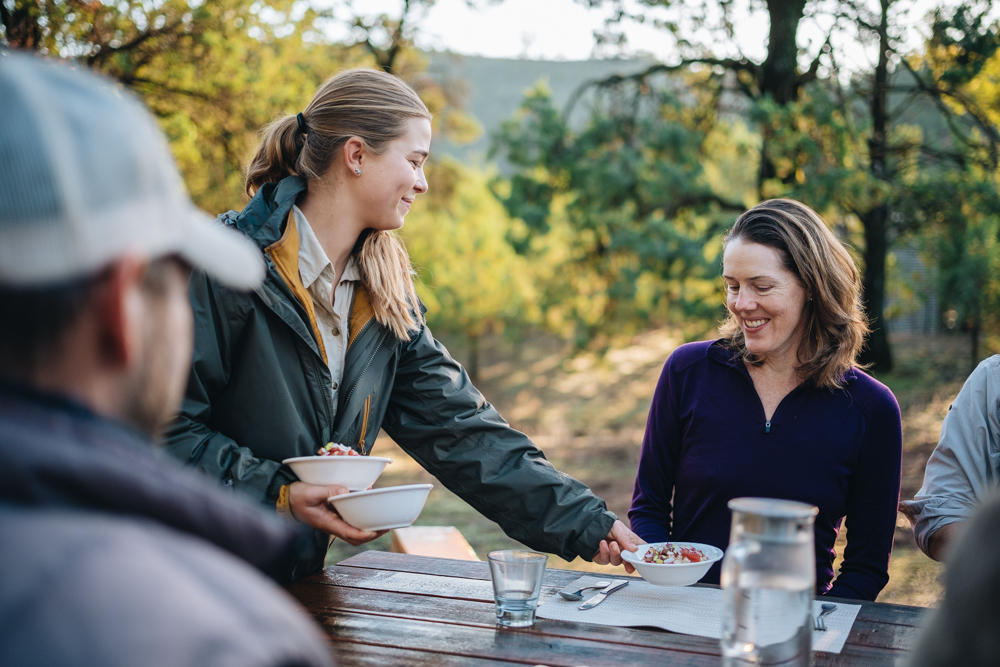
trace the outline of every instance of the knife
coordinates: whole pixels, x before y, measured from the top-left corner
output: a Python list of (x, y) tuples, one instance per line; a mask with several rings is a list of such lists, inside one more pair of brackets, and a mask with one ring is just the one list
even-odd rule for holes
[(608, 586), (600, 591), (578, 607), (581, 610), (586, 610), (594, 607), (603, 602), (606, 597), (615, 591), (627, 586), (629, 582), (626, 580), (619, 580), (612, 583)]

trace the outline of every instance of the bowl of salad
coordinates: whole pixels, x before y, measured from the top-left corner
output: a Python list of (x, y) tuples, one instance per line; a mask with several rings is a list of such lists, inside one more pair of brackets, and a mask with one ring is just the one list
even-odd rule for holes
[(301, 481), (311, 484), (344, 486), (350, 491), (363, 491), (372, 485), (392, 459), (384, 457), (364, 456), (344, 445), (331, 443), (319, 449), (315, 456), (296, 457), (283, 460), (283, 464), (288, 465)]
[(666, 586), (687, 586), (696, 583), (705, 576), (712, 565), (723, 557), (723, 550), (707, 544), (684, 542), (659, 542), (639, 546), (638, 552), (622, 551), (622, 558), (634, 566), (641, 576), (647, 581), (655, 585)]

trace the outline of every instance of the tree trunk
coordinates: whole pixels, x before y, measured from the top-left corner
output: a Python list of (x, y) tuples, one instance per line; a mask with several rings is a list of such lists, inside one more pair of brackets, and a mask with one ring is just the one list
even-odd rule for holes
[(871, 328), (871, 332), (867, 344), (860, 357), (860, 362), (872, 365), (872, 370), (883, 372), (891, 370), (893, 363), (887, 328), (883, 313), (883, 306), (885, 299), (885, 281), (886, 271), (888, 206), (882, 205), (870, 210), (861, 217), (865, 235), (865, 269), (863, 279), (863, 290), (865, 305)]
[(42, 34), (39, 19), (41, 12), (41, 8), (38, 0), (15, 0), (12, 9), (8, 9), (5, 1), (0, 0), (0, 20), (4, 27), (7, 45), (12, 48), (28, 50), (38, 50), (41, 45)]
[[(893, 362), (886, 324), (884, 320), (886, 258), (888, 250), (888, 222), (890, 213), (888, 204), (882, 203), (860, 216), (864, 227), (866, 245), (864, 254), (865, 266), (863, 281), (865, 304), (872, 330), (867, 347), (862, 356), (862, 361), (872, 364), (872, 369), (884, 372), (892, 370)], [(892, 0), (881, 0), (881, 18), (879, 30), (880, 46), (879, 62), (876, 67), (871, 102), (872, 124), (872, 136), (869, 142), (870, 170), (875, 179), (890, 181), (889, 169), (887, 163), (887, 136), (888, 114), (887, 102), (888, 80), (888, 10)]]
[(760, 91), (764, 95), (770, 94), (777, 104), (784, 105), (797, 100), (799, 89), (797, 67), (797, 27), (803, 15), (806, 0), (768, 0), (767, 5), (770, 23), (768, 50), (767, 56), (761, 67)]
[[(760, 69), (758, 87), (762, 96), (770, 95), (777, 104), (784, 105), (794, 101), (798, 98), (799, 89), (797, 67), (797, 29), (804, 12), (805, 0), (768, 0), (767, 5), (770, 23), (768, 50), (767, 56)], [(766, 124), (762, 129), (762, 142), (760, 168), (758, 178), (758, 192), (763, 198), (763, 186), (766, 181), (776, 176), (776, 170), (767, 155), (767, 147), (770, 131)]]

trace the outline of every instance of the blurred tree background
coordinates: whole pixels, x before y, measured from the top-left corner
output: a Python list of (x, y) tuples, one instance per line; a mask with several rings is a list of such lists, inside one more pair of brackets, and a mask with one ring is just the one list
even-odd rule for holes
[[(896, 16), (912, 7), (908, 0), (853, 1), (766, 0), (761, 6), (771, 19), (765, 57), (758, 63), (731, 49), (737, 29), (730, 0), (589, 0), (615, 9), (597, 45), (623, 45), (624, 23), (645, 21), (662, 9), (677, 9), (675, 20), (654, 22), (678, 47), (675, 61), (590, 81), (559, 109), (543, 83), (527, 91), (520, 111), (492, 136), (493, 154), (511, 167), (501, 172), (436, 159), (430, 168), (435, 185), (427, 208), (416, 211), (403, 233), (421, 273), (433, 325), (463, 338), (474, 361), (482, 335), (541, 328), (573, 341), (578, 348), (600, 347), (653, 326), (676, 325), (692, 338), (704, 334), (722, 315), (718, 276), (721, 235), (740, 211), (767, 197), (795, 197), (814, 207), (855, 250), (864, 273), (865, 299), (874, 330), (865, 353), (876, 371), (889, 371), (894, 363), (884, 318), (892, 245), (912, 243), (932, 270), (943, 322), (970, 334), (970, 360), (978, 358), (981, 339), (995, 332), (996, 184), (1000, 147), (998, 27), (990, 3), (954, 4), (927, 14), (923, 48), (906, 51)], [(299, 111), (320, 81), (344, 67), (370, 66), (397, 73), (415, 86), (434, 113), (436, 135), (457, 144), (474, 139), (481, 128), (465, 108), (463, 83), (429, 75), (429, 56), (413, 46), (421, 14), (434, 0), (401, 0), (397, 14), (364, 14), (347, 1), (321, 7), (291, 0), (1, 1), (4, 44), (63, 57), (104, 72), (138, 93), (161, 120), (194, 199), (207, 211), (242, 207), (242, 170), (255, 145), (257, 130), (276, 115)], [(823, 43), (802, 44), (798, 31), (804, 19), (827, 22), (829, 34)], [(878, 43), (876, 58), (864, 68), (842, 51), (861, 42)], [(349, 37), (335, 42), (324, 28), (339, 22)]]

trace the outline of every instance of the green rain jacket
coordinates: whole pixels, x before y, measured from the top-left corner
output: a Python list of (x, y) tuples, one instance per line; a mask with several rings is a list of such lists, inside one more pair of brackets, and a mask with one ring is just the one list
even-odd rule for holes
[[(590, 560), (617, 517), (580, 481), (556, 470), (527, 436), (511, 428), (472, 384), (467, 374), (423, 324), (403, 342), (375, 320), (366, 289), (359, 284), (349, 319), (349, 343), (335, 420), (332, 408), (331, 379), (311, 300), (298, 275), (298, 236), (291, 210), (306, 183), (295, 176), (262, 187), (244, 210), (219, 217), (257, 243), (265, 255), (268, 271), (263, 287), (247, 294), (227, 289), (199, 272), (192, 278), (191, 297), (195, 320), (194, 360), (181, 413), (167, 434), (166, 447), (173, 455), (257, 499), (273, 511), (281, 487), (298, 479), (281, 460), (310, 454), (329, 441), (345, 444), (369, 455), (380, 428), (439, 481), (521, 543), (571, 560), (578, 555)], [(318, 549), (311, 561), (300, 563), (291, 577), (320, 570), (328, 536), (314, 530)]]

